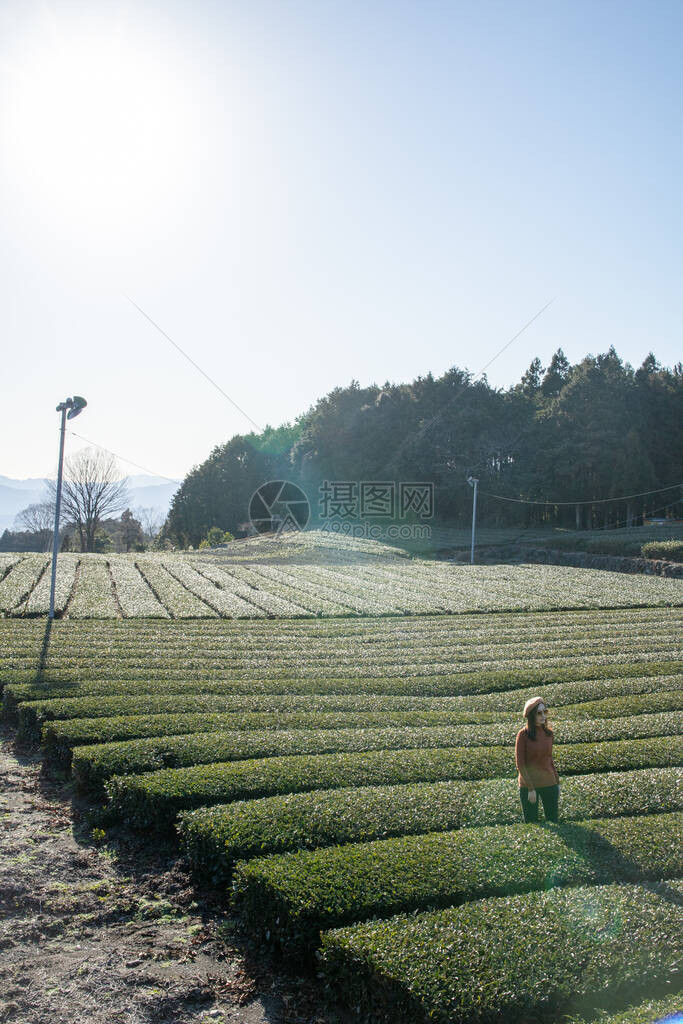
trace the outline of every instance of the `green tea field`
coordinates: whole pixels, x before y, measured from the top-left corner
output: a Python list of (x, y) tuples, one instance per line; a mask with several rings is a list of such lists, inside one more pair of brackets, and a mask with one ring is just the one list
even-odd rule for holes
[[(556, 609), (683, 605), (683, 580), (633, 575), (552, 565), (473, 565), (411, 559), (405, 551), (370, 541), (356, 541), (317, 531), (239, 541), (211, 552), (98, 555), (60, 554), (55, 601), (56, 617), (72, 619), (160, 618), (165, 619), (245, 619), (423, 615)], [(0, 554), (0, 616), (19, 618), (46, 615), (49, 606), (50, 556), (38, 554), (16, 555)]]
[[(683, 940), (683, 581), (546, 566), (462, 566), (413, 560), (391, 549), (359, 545), (321, 555), (319, 545), (286, 558), (230, 562), (218, 555), (62, 556), (61, 618), (47, 625), (45, 556), (3, 556), (0, 568), (0, 679), (4, 715), (24, 744), (40, 743), (47, 766), (70, 774), (78, 794), (105, 807), (102, 828), (129, 828), (143, 844), (174, 836), (200, 884), (217, 887), (246, 940), (318, 977), (320, 1003), (367, 1022), (650, 1024), (680, 1010)], [(538, 693), (549, 705), (561, 786), (559, 823), (523, 824), (513, 750), (525, 700)]]

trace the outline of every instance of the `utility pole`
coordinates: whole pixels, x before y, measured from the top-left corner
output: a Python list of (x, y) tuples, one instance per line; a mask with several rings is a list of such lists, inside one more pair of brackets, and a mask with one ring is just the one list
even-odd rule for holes
[(61, 402), (56, 408), (56, 412), (61, 412), (60, 441), (57, 486), (55, 508), (55, 522), (54, 526), (50, 597), (48, 619), (54, 620), (54, 610), (59, 533), (64, 446), (65, 436), (65, 418), (71, 419), (78, 415), (87, 404), (86, 400), (78, 395)]
[(478, 479), (470, 476), (466, 479), (469, 485), (474, 488), (473, 495), (472, 525), (471, 542), (471, 564), (474, 564), (475, 535), (476, 523), (477, 493)]

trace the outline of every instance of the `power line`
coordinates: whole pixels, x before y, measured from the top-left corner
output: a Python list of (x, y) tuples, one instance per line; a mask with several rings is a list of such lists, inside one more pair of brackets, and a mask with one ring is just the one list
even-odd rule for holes
[(131, 298), (127, 296), (128, 300), (162, 335), (178, 351), (201, 373), (210, 384), (218, 390), (220, 394), (230, 402), (256, 429), (259, 433), (263, 430), (208, 374), (138, 305)]
[[(460, 390), (451, 395), (430, 419), (423, 423), (416, 436), (405, 435), (392, 455), (394, 459), (411, 443), (422, 436), (437, 423), (456, 400), (461, 398), (464, 391)], [(495, 360), (518, 338), (525, 332), (528, 328), (556, 299), (555, 296), (545, 305), (499, 350), (479, 372), (468, 380), (468, 384), (474, 383)]]
[[(529, 527), (520, 532), (516, 537), (493, 543), (489, 541), (481, 543), (487, 548), (498, 547), (506, 547), (516, 544), (519, 540), (523, 540), (528, 532), (534, 533), (536, 527)], [(633, 528), (627, 520), (622, 520), (610, 525), (608, 532), (621, 529), (629, 529)], [(666, 505), (661, 506), (653, 510), (653, 514), (664, 512), (680, 503), (677, 500)], [(593, 534), (599, 534), (601, 530), (595, 529), (590, 531), (576, 531), (579, 532), (589, 532)], [(599, 552), (594, 553), (599, 554)]]
[(496, 494), (484, 491), (480, 493), (500, 500), (523, 504), (547, 506), (547, 505), (558, 506), (564, 506), (591, 505), (611, 502), (632, 500), (634, 498), (646, 496), (653, 494), (658, 494), (670, 489), (683, 486), (683, 484), (679, 483), (641, 493), (602, 499), (594, 499), (571, 501), (555, 501), (551, 500), (541, 501), (515, 498)]
[(532, 324), (551, 304), (555, 301), (556, 297), (554, 297), (525, 324), (519, 332), (505, 344), (479, 372), (476, 376), (481, 376), (488, 367)]
[[(197, 362), (188, 355), (176, 341), (172, 338), (128, 295), (128, 300), (149, 323), (178, 351), (225, 398), (261, 433), (262, 428), (209, 376)], [(472, 378), (473, 382), (518, 338), (522, 335), (535, 320), (556, 300), (555, 296), (549, 301), (481, 368), (481, 370)], [(434, 417), (422, 427), (420, 433), (424, 432), (430, 425), (442, 415), (444, 410), (440, 409)], [(456, 394), (452, 396), (448, 403), (449, 405), (460, 395)], [(398, 448), (399, 452), (405, 443), (405, 438)]]
[(67, 430), (71, 435), (105, 452), (126, 463), (135, 467), (152, 476), (154, 476), (177, 485), (178, 481), (150, 470), (138, 464), (132, 460), (128, 459), (97, 443), (78, 434), (71, 430)]

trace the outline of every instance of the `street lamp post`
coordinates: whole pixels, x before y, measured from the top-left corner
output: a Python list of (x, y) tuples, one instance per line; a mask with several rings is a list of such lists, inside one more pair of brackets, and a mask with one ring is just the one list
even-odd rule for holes
[(87, 404), (86, 400), (79, 396), (74, 396), (57, 405), (56, 411), (61, 413), (60, 441), (57, 486), (55, 508), (55, 519), (53, 539), (53, 548), (51, 572), (51, 583), (49, 609), (49, 620), (54, 619), (54, 610), (59, 531), (62, 481), (65, 432), (65, 421), (76, 417)]
[(477, 488), (479, 480), (470, 476), (466, 479), (470, 486), (474, 488), (473, 497), (472, 525), (471, 542), (471, 564), (474, 564), (475, 533), (476, 523), (477, 492)]

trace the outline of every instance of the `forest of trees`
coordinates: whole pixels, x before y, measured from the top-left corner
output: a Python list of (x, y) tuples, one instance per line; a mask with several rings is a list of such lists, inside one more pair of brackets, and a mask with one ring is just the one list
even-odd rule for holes
[[(547, 522), (581, 529), (635, 525), (646, 515), (681, 516), (683, 477), (683, 364), (668, 369), (659, 365), (651, 353), (636, 371), (612, 349), (571, 366), (560, 348), (545, 369), (535, 358), (517, 385), (500, 390), (456, 367), (436, 379), (430, 374), (407, 384), (360, 387), (357, 381), (332, 391), (293, 423), (257, 434), (238, 435), (212, 451), (208, 459), (189, 473), (173, 500), (163, 533), (176, 545), (197, 545), (213, 525), (237, 534), (248, 516), (249, 499), (257, 488), (268, 480), (285, 479), (298, 483), (307, 494), (315, 517), (322, 481), (432, 481), (435, 489), (435, 522), (465, 525), (471, 514), (470, 474), (480, 479), (480, 521), (493, 525), (529, 526)], [(654, 492), (632, 499), (591, 505), (590, 501), (638, 494)], [(514, 503), (493, 495), (523, 500)]]

